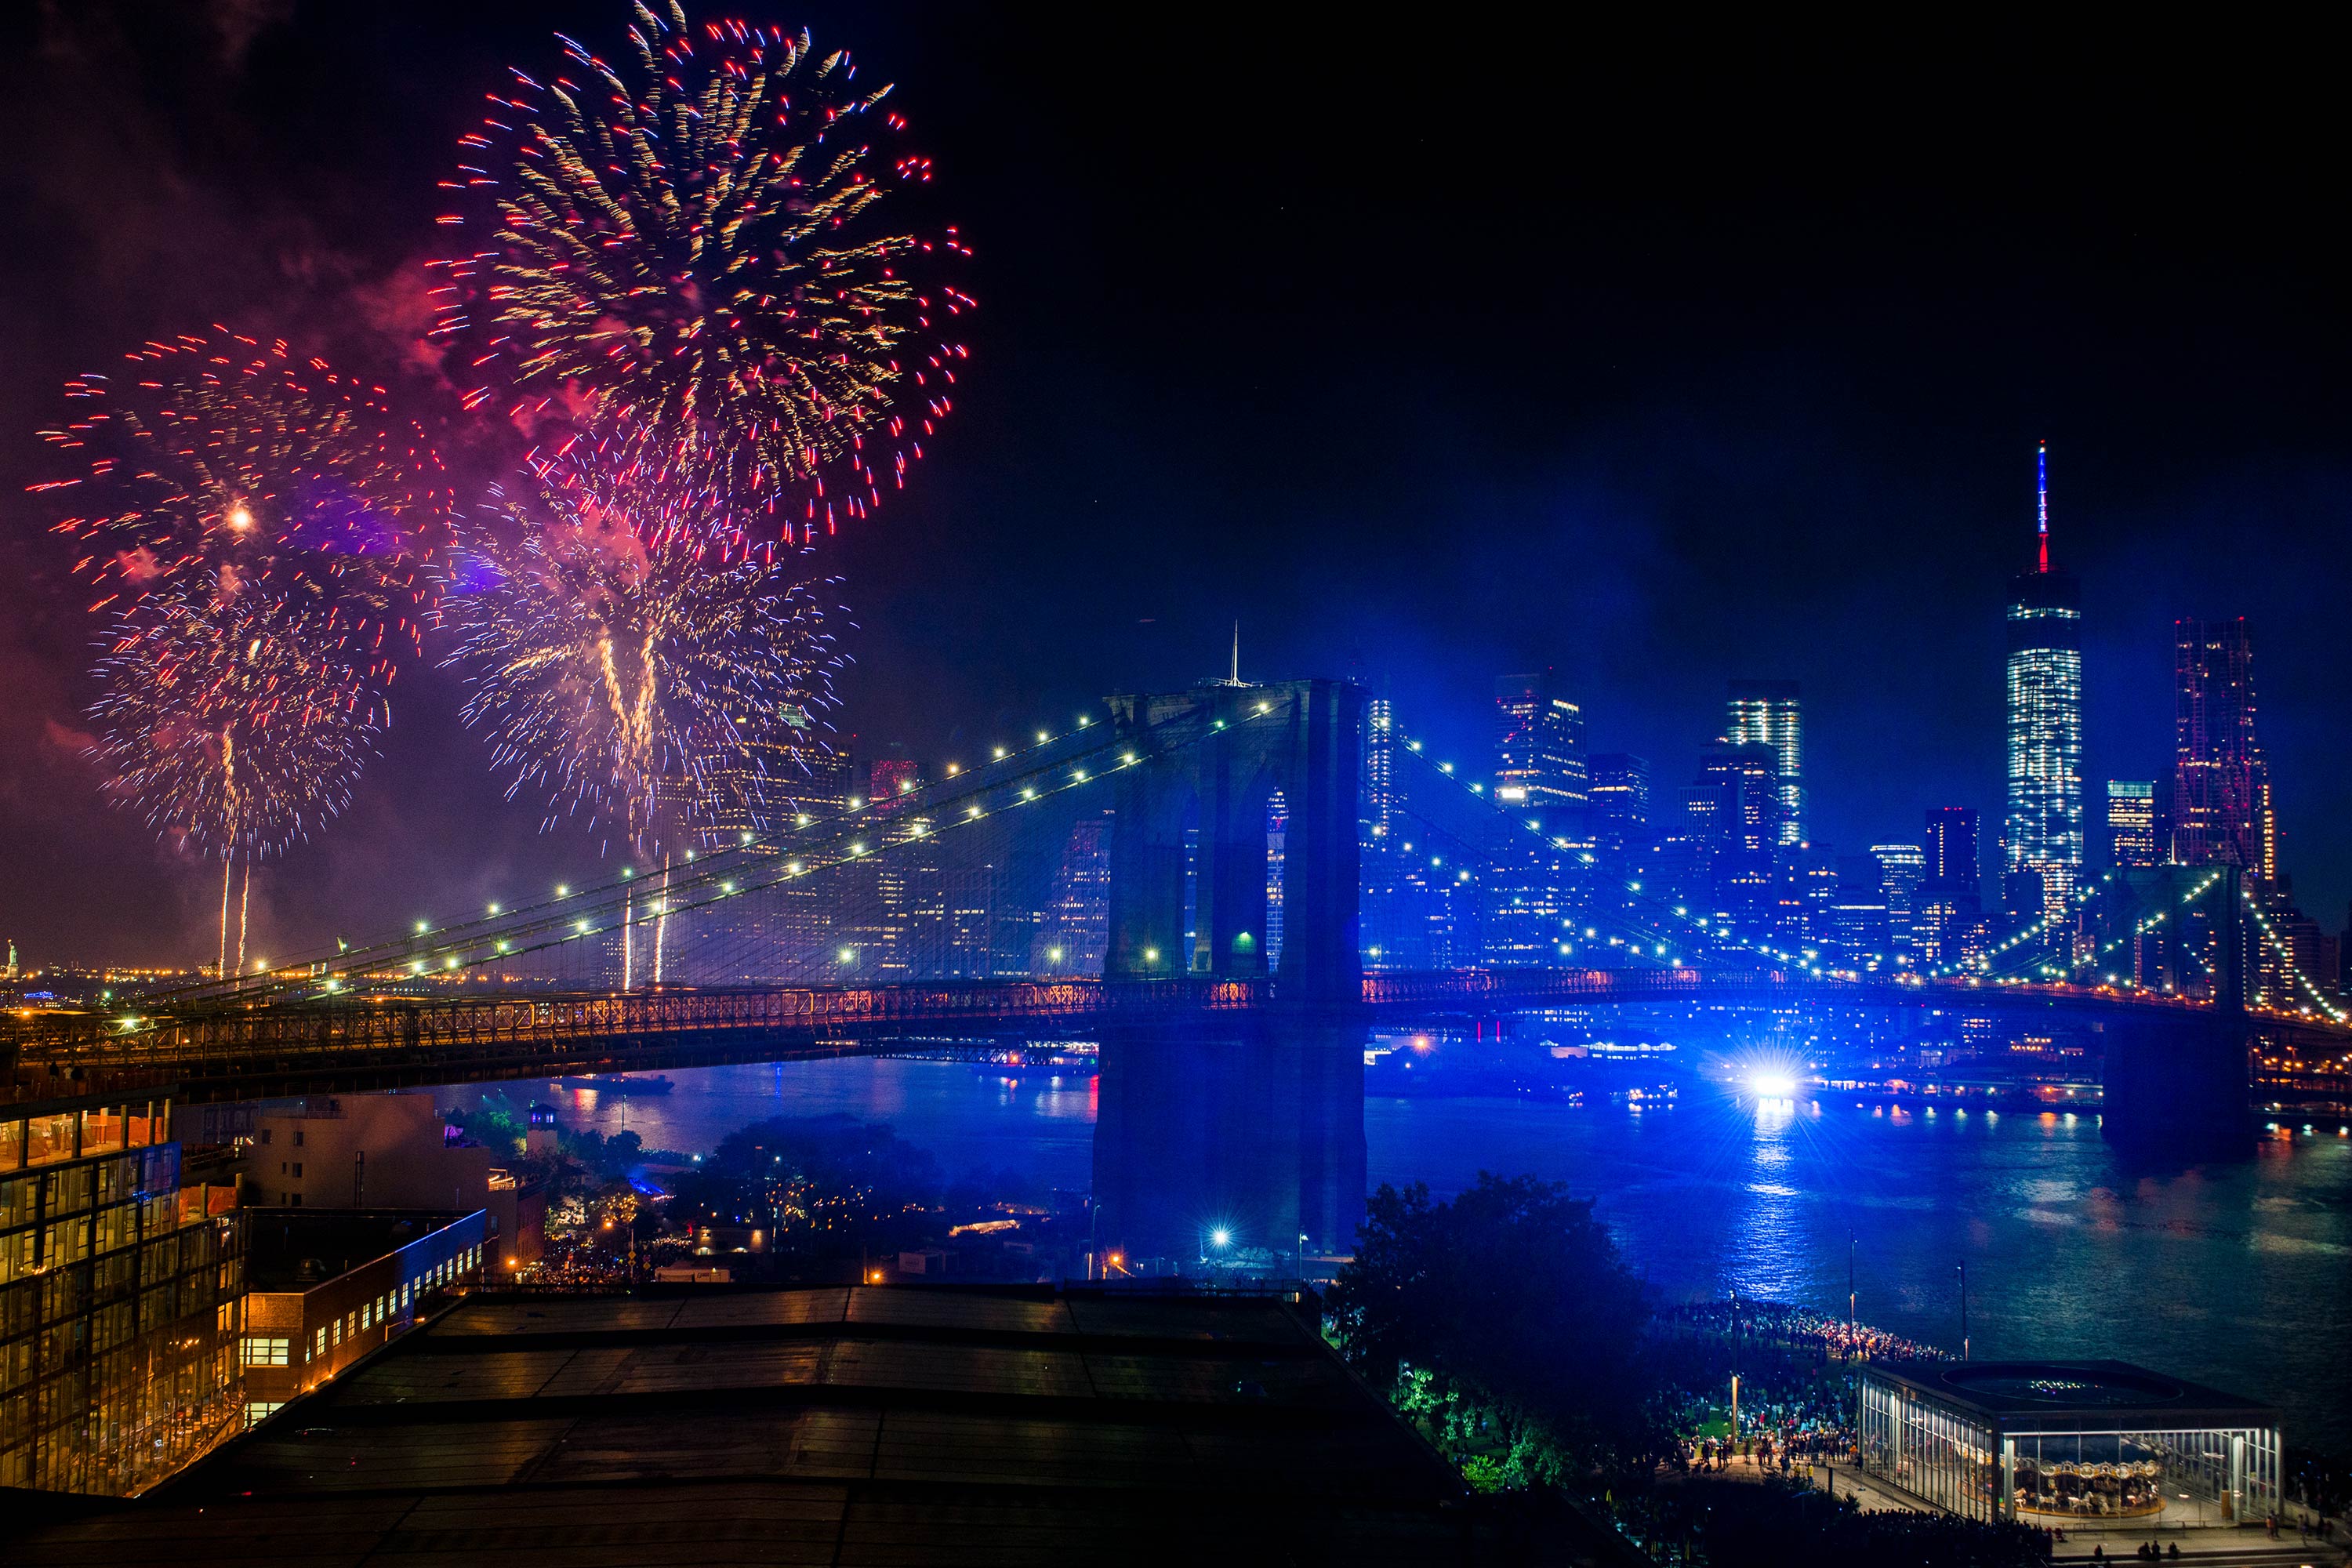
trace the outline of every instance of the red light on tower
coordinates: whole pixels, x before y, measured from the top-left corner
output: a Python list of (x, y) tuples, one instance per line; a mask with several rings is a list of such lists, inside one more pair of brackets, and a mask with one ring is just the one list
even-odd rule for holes
[(2038, 573), (2046, 574), (2050, 571), (2048, 542), (2047, 466), (2047, 444), (2045, 439), (2039, 445), (2037, 463), (2038, 527)]

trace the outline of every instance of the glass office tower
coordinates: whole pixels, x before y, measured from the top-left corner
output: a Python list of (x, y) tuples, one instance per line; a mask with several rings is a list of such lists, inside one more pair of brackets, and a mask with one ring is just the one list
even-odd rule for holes
[(2044, 911), (2055, 926), (2062, 923), (2085, 862), (2083, 782), (2083, 674), (2079, 584), (2072, 575), (2053, 571), (2050, 564), (2045, 444), (2040, 455), (2040, 506), (2037, 569), (2012, 578), (2007, 610), (2007, 807), (2004, 825), (2004, 874), (2031, 871), (2041, 877)]

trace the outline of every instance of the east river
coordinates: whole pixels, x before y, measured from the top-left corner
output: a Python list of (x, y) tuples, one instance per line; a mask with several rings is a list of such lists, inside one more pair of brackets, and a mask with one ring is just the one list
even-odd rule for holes
[[(1910, 1338), (1958, 1348), (1958, 1263), (1967, 1263), (1971, 1345), (1975, 1356), (2114, 1356), (2279, 1404), (2290, 1438), (2352, 1451), (2352, 1139), (2328, 1123), (2282, 1122), (2243, 1162), (2177, 1169), (2130, 1167), (2106, 1145), (2093, 1116), (1897, 1111), (1836, 1103), (1742, 1102), (1702, 1089), (1670, 1109), (1643, 1110), (1479, 1098), (1368, 1098), (1364, 1113), (1371, 1182), (1426, 1181), (1440, 1195), (1470, 1183), (1480, 1169), (1554, 1178), (1595, 1202), (1633, 1266), (1668, 1301), (1746, 1295), (1845, 1312), (1851, 1253), (1860, 1318)], [(889, 1123), (952, 1174), (1014, 1170), (1040, 1185), (1084, 1191), (1089, 1185), (1095, 1108), (1093, 1079), (909, 1060), (846, 1061), (673, 1072), (674, 1093), (627, 1097), (519, 1085), (559, 1104), (568, 1123), (637, 1131), (647, 1147), (705, 1152), (728, 1131), (770, 1116), (841, 1113)]]

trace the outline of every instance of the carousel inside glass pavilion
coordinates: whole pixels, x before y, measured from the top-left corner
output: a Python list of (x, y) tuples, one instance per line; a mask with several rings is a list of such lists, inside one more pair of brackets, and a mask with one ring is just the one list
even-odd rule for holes
[(2279, 1507), (2279, 1428), (2275, 1410), (2120, 1362), (2071, 1363), (1894, 1363), (1864, 1368), (1859, 1411), (1862, 1470), (1927, 1504), (1971, 1518), (2084, 1526), (2106, 1522), (2185, 1526), (2258, 1522)]

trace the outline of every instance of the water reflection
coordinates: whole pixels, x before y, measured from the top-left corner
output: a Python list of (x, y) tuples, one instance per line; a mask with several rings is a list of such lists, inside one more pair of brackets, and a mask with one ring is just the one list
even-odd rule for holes
[(1840, 1103), (1762, 1106), (1696, 1090), (1671, 1110), (1482, 1098), (1362, 1098), (1354, 1046), (1133, 1039), (1107, 1045), (1098, 1108), (1090, 1080), (921, 1061), (850, 1061), (674, 1072), (673, 1094), (628, 1100), (528, 1089), (609, 1133), (626, 1121), (653, 1148), (707, 1151), (725, 1133), (767, 1116), (835, 1111), (888, 1121), (952, 1173), (1013, 1170), (1039, 1186), (1094, 1191), (1107, 1218), (1181, 1256), (1217, 1220), (1273, 1251), (1295, 1224), (1322, 1245), (1350, 1234), (1367, 1182), (1426, 1180), (1441, 1196), (1470, 1184), (1481, 1169), (1564, 1181), (1611, 1225), (1633, 1266), (1667, 1300), (1719, 1299), (1727, 1290), (1842, 1309), (1853, 1233), (1861, 1316), (1914, 1340), (1958, 1342), (1955, 1263), (1968, 1262), (1972, 1337), (1979, 1355), (2117, 1356), (2284, 1405), (2292, 1436), (2352, 1447), (2352, 1415), (2337, 1396), (2352, 1375), (2352, 1141), (2326, 1124), (2305, 1135), (2298, 1123), (2260, 1142), (2252, 1160), (2205, 1167), (2148, 1168), (2117, 1155), (2090, 1114), (1935, 1116)]
[(1189, 1031), (1127, 1030), (1107, 1035), (1101, 1043), (1100, 1115), (1096, 1129), (1094, 1174), (1097, 1237), (1133, 1260), (1161, 1258), (1177, 1265), (1240, 1249), (1294, 1255), (1300, 1251), (1345, 1250), (1361, 1218), (1365, 1189), (1362, 1033), (1356, 1028), (1297, 1028), (1213, 1037)]

